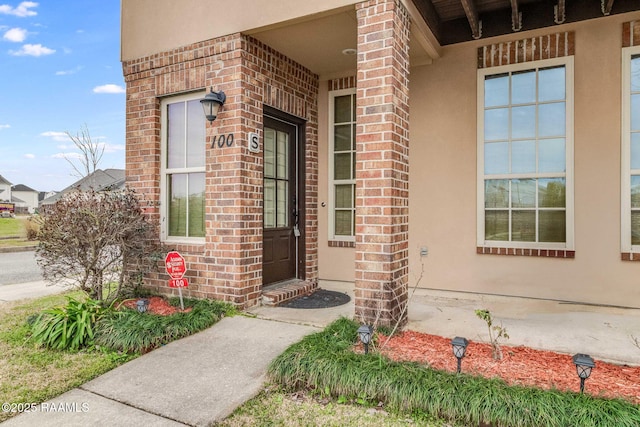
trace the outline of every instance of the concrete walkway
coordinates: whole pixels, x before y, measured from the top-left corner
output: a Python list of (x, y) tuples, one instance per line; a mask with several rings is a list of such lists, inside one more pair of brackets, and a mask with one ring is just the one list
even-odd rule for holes
[(60, 286), (47, 284), (45, 281), (36, 281), (34, 282), (30, 282), (6, 285), (0, 285), (0, 303), (4, 302), (15, 301), (40, 297), (64, 292), (67, 288)]

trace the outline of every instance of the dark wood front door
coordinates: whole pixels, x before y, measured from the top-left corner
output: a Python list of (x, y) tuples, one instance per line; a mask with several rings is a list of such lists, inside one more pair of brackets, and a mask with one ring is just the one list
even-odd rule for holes
[(297, 277), (298, 247), (299, 230), (298, 181), (298, 154), (297, 127), (293, 124), (270, 117), (265, 116), (264, 121), (263, 145), (264, 159), (264, 175), (263, 248), (263, 284), (268, 285)]

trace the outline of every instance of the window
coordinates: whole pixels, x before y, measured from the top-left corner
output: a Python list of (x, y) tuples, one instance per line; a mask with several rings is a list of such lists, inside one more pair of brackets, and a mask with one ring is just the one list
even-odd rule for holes
[(573, 64), (572, 57), (561, 58), (478, 70), (478, 246), (524, 248), (573, 249), (573, 136)]
[(162, 172), (161, 183), (163, 206), (162, 230), (163, 238), (167, 240), (203, 241), (205, 234), (205, 151), (206, 147), (205, 128), (205, 120), (199, 100), (192, 95), (172, 98), (165, 100), (161, 103), (162, 113)]
[(356, 118), (355, 109), (356, 101), (355, 88), (330, 92), (329, 142), (330, 146), (329, 164), (330, 184), (330, 240), (336, 240), (355, 241), (355, 160), (356, 156), (355, 137)]
[(621, 215), (622, 233), (621, 240), (623, 252), (640, 252), (640, 246), (640, 47), (623, 48), (623, 62), (622, 66), (623, 72), (623, 104), (622, 152)]

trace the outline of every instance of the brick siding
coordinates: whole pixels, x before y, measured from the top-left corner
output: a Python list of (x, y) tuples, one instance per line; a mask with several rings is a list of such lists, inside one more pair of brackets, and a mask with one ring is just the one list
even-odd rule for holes
[(631, 21), (623, 24), (622, 29), (622, 47), (627, 47), (636, 46), (640, 45), (640, 21)]
[(478, 69), (549, 59), (575, 55), (575, 34), (572, 32), (555, 33), (542, 36), (518, 40), (487, 45), (478, 48)]

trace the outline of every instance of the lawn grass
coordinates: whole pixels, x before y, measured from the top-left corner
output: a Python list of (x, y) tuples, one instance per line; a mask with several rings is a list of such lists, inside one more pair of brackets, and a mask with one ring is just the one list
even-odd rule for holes
[[(66, 304), (65, 295), (72, 295), (77, 298), (83, 296), (79, 291), (62, 295), (49, 296), (27, 301), (20, 301), (0, 304), (0, 387), (0, 403), (39, 403), (57, 396), (98, 376), (135, 357), (123, 355), (114, 352), (88, 351), (73, 352), (69, 351), (55, 351), (37, 347), (31, 342), (27, 340), (29, 331), (26, 320), (31, 316), (39, 313), (44, 309)], [(0, 412), (0, 422), (10, 417), (10, 413)]]
[(14, 218), (0, 218), (0, 237), (13, 237), (26, 238), (26, 228), (25, 224), (27, 220), (27, 217), (18, 217)]

